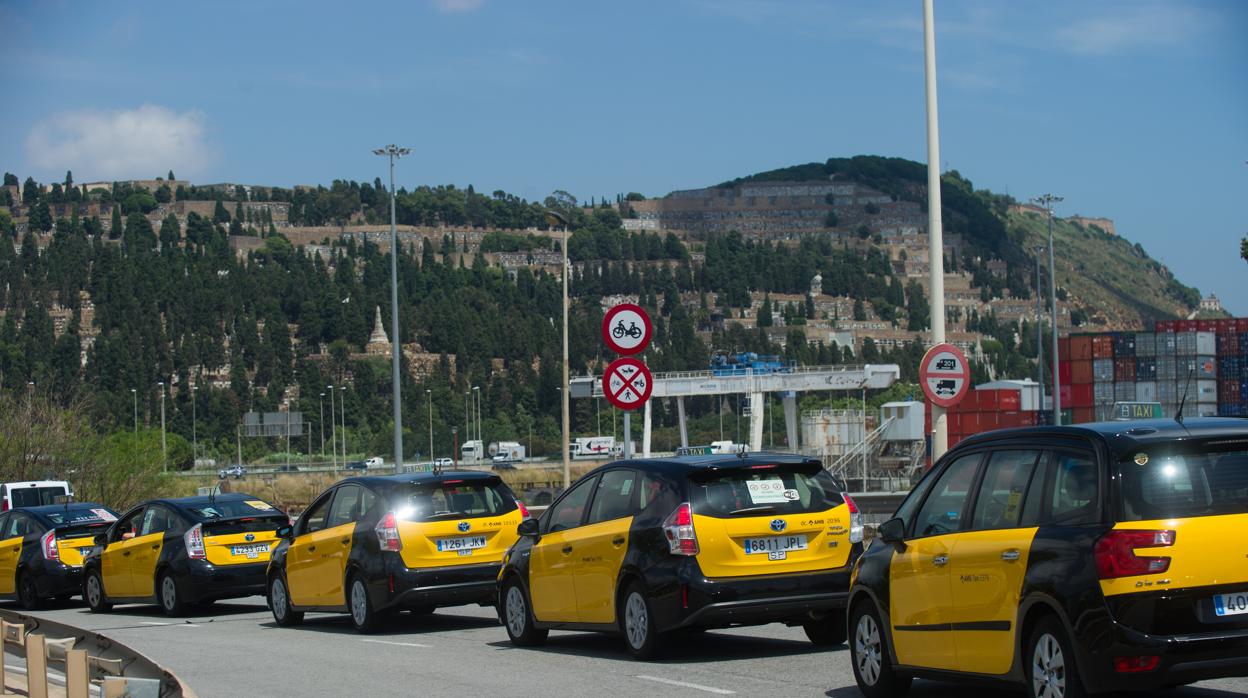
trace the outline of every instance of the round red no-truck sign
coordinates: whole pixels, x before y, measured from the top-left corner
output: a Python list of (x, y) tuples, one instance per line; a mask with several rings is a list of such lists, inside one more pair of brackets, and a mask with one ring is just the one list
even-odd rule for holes
[(624, 357), (613, 361), (607, 368), (604, 374), (602, 387), (608, 401), (622, 410), (634, 410), (642, 406), (650, 396), (653, 388), (651, 373), (644, 363), (634, 358)]
[(647, 313), (638, 305), (626, 303), (611, 307), (604, 316), (602, 324), (602, 334), (604, 341), (611, 350), (621, 355), (630, 356), (642, 352), (651, 340), (653, 327)]
[(970, 387), (970, 368), (966, 358), (962, 351), (952, 344), (945, 343), (934, 346), (927, 351), (920, 364), (920, 382), (925, 395), (934, 404), (946, 408), (955, 406), (968, 394)]

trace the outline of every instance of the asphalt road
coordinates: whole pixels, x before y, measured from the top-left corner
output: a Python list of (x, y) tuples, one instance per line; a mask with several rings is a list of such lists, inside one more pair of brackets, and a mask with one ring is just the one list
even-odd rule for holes
[[(219, 604), (180, 620), (165, 618), (155, 606), (118, 606), (109, 614), (96, 615), (74, 601), (37, 614), (109, 636), (130, 645), (178, 674), (203, 698), (250, 696), (474, 696), (664, 696), (829, 696), (835, 698), (859, 698), (845, 647), (822, 651), (807, 642), (801, 629), (774, 625), (678, 636), (664, 660), (646, 663), (629, 660), (618, 638), (585, 633), (553, 632), (545, 648), (513, 649), (491, 609), (469, 606), (441, 609), (432, 616), (414, 617), (404, 613), (376, 635), (357, 636), (345, 616), (310, 614), (303, 627), (288, 629), (276, 628), (261, 596)], [(1155, 695), (1170, 698), (1228, 698), (1248, 694), (1248, 678), (1213, 681)], [(968, 688), (922, 681), (910, 693), (917, 698), (964, 695)], [(1022, 692), (972, 690), (977, 698), (1017, 698)]]

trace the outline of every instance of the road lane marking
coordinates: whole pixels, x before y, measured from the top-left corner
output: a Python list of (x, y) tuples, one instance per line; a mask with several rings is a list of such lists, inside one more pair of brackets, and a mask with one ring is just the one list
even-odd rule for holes
[(387, 645), (408, 647), (423, 648), (432, 648), (432, 646), (424, 644), (387, 641), (370, 639), (363, 639), (362, 642)]
[(173, 623), (166, 622), (144, 621), (140, 621), (140, 624), (146, 625), (159, 626), (166, 626), (173, 625)]
[(734, 691), (709, 686), (645, 675), (637, 675), (635, 678), (661, 683), (669, 685), (697, 690), (719, 695), (734, 695)]

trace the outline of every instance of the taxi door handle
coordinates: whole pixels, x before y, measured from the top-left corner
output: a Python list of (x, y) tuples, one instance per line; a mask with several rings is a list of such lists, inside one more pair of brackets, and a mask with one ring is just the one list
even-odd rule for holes
[(1001, 557), (1002, 561), (1017, 561), (1020, 557), (1020, 553), (1017, 549), (1013, 549), (1002, 552)]
[(160, 544), (153, 544), (151, 547), (151, 549), (156, 550), (160, 548)]
[(617, 547), (624, 544), (627, 540), (623, 537), (619, 537), (612, 540), (612, 544)]
[(130, 556), (131, 552), (132, 551), (127, 550), (125, 551), (123, 551), (123, 556)]
[(941, 554), (934, 557), (932, 561), (935, 566), (942, 567), (948, 564), (948, 556), (944, 554)]
[(350, 543), (350, 538), (345, 538), (340, 541), (342, 545), (346, 545)]
[(562, 553), (566, 555), (571, 553), (573, 549), (574, 548), (571, 545), (565, 546), (561, 549)]
[(315, 546), (308, 546), (307, 551), (310, 552), (315, 552), (316, 548)]

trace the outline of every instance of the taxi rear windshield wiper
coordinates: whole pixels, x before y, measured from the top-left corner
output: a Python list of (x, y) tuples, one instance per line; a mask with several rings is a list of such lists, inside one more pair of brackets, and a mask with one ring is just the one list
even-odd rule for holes
[(732, 516), (748, 514), (763, 513), (775, 513), (776, 511), (775, 507), (770, 505), (749, 507), (735, 510), (728, 514)]
[(467, 512), (440, 511), (421, 517), (426, 520), (440, 518), (449, 518), (467, 516)]

